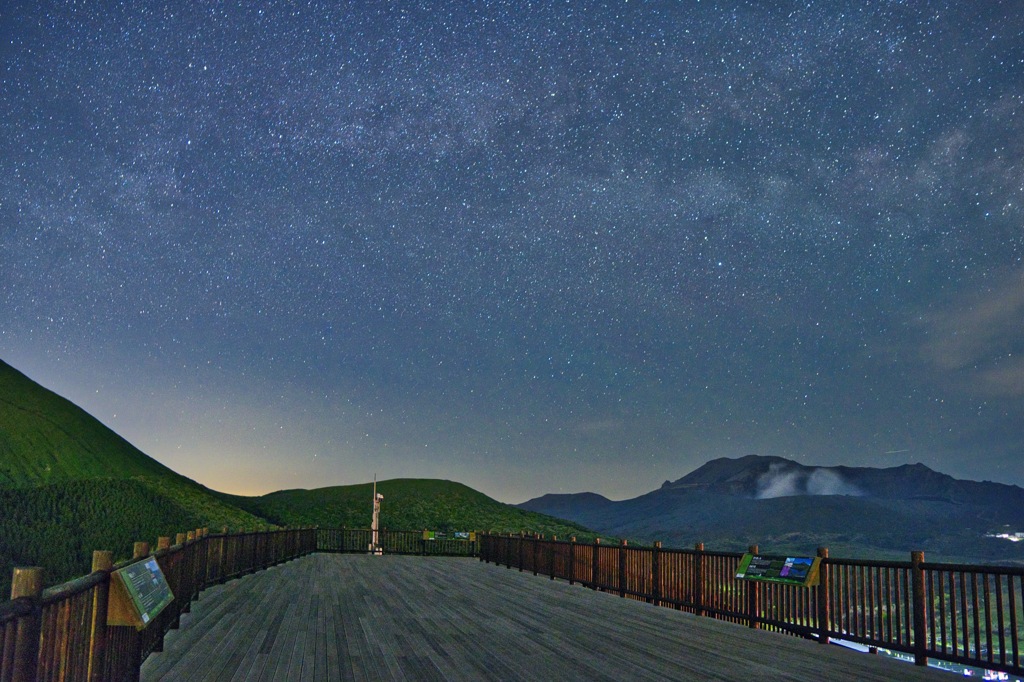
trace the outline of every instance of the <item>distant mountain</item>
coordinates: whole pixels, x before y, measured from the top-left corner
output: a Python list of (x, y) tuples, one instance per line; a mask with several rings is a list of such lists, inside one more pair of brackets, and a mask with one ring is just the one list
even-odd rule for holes
[[(605, 497), (595, 493), (586, 492), (574, 494), (548, 494), (516, 506), (524, 510), (535, 511), (564, 519), (578, 519), (586, 517), (595, 517), (599, 519), (604, 519), (606, 514), (617, 504)], [(586, 522), (580, 521), (584, 526)]]
[(1024, 563), (1024, 545), (984, 536), (991, 532), (1024, 531), (1024, 488), (1004, 484), (958, 480), (919, 464), (883, 469), (863, 467), (811, 467), (783, 458), (752, 455), (736, 459), (715, 459), (677, 481), (666, 481), (661, 488), (633, 499), (615, 502), (591, 493), (548, 495), (520, 504), (520, 508), (560, 516), (602, 532), (619, 536), (662, 541), (671, 546), (690, 546), (703, 541), (709, 549), (740, 550), (757, 543), (763, 551), (790, 551), (813, 552), (818, 546), (829, 546), (833, 555), (905, 558), (911, 549), (923, 549), (929, 559)]
[(824, 467), (807, 466), (784, 458), (751, 455), (735, 459), (721, 458), (709, 462), (677, 481), (664, 483), (662, 489), (702, 490), (709, 492), (761, 499), (805, 495), (840, 495), (909, 500), (920, 499), (970, 504), (984, 498), (990, 505), (1019, 504), (1024, 498), (1024, 488), (1005, 484), (959, 480), (933, 470), (922, 464), (912, 464), (889, 468), (853, 467), (840, 466)]

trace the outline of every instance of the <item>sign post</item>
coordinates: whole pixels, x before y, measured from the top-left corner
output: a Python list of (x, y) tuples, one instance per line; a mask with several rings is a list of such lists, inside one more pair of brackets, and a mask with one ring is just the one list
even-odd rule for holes
[(380, 504), (383, 499), (383, 495), (376, 492), (376, 477), (374, 477), (373, 496), (373, 507), (371, 529), (371, 542), (369, 548), (369, 552), (380, 556), (383, 552), (379, 544), (379, 522)]

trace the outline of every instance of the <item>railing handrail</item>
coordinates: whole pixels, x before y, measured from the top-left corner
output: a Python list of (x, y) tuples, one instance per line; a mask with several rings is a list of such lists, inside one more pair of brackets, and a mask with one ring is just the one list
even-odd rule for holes
[[(108, 552), (96, 552), (106, 558), (92, 573), (0, 604), (0, 680), (18, 682), (51, 678), (101, 680), (138, 680), (141, 665), (149, 653), (162, 650), (163, 638), (167, 631), (178, 626), (179, 620), (204, 588), (316, 551), (366, 552), (371, 529), (323, 529), (309, 527), (214, 533), (201, 529), (177, 534), (174, 545), (169, 538), (160, 538), (155, 552), (145, 543), (136, 543), (136, 557), (111, 565)], [(176, 598), (141, 631), (129, 626), (106, 625), (107, 602), (112, 572), (155, 557)], [(387, 553), (477, 556), (478, 543), (452, 538), (426, 539), (422, 531), (384, 530), (378, 532), (379, 541)], [(37, 572), (31, 582), (41, 588), (42, 577)]]
[(44, 589), (41, 596), (41, 604), (47, 605), (59, 602), (70, 598), (94, 588), (98, 584), (108, 578), (104, 572), (94, 572), (48, 588)]
[[(842, 639), (909, 653), (921, 664), (932, 658), (1022, 674), (1024, 611), (1024, 567), (925, 562), (920, 552), (905, 561), (838, 558), (821, 549), (822, 582), (813, 589), (738, 581), (734, 572), (742, 553), (708, 550), (700, 543), (692, 549), (592, 543), (538, 536), (477, 534), (473, 542), (454, 538), (428, 539), (420, 530), (380, 530), (379, 542), (387, 553), (471, 556), (597, 589), (757, 627), (776, 629), (823, 642)], [(70, 669), (69, 677), (96, 680), (136, 679), (146, 654), (161, 650), (163, 637), (206, 587), (312, 552), (367, 552), (372, 530), (358, 528), (295, 528), (212, 534), (203, 529), (180, 535), (175, 545), (163, 537), (158, 548), (112, 566), (108, 563), (88, 575), (0, 604), (0, 680), (34, 680), (39, 672)], [(152, 558), (159, 562), (176, 598), (144, 631), (106, 625), (106, 602), (112, 571)], [(87, 632), (72, 630), (72, 623), (88, 623)]]
[(479, 560), (580, 584), (596, 589), (758, 627), (767, 627), (827, 643), (834, 638), (912, 654), (917, 664), (925, 666), (930, 658), (1024, 675), (1024, 571), (1023, 567), (925, 562), (923, 552), (911, 552), (910, 561), (831, 558), (826, 547), (818, 550), (822, 571), (818, 586), (811, 588), (736, 579), (740, 553), (707, 551), (700, 542), (691, 550), (633, 546), (569, 541), (520, 535), (483, 535)]
[(924, 570), (937, 570), (963, 572), (988, 573), (998, 573), (1007, 575), (1020, 576), (1024, 576), (1024, 566), (1004, 565), (967, 564), (957, 563), (934, 562), (922, 562), (921, 567)]

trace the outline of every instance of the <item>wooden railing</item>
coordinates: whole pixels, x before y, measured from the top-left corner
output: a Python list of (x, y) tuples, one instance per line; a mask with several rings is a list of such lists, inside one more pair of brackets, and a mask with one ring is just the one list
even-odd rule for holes
[[(458, 556), (477, 557), (479, 550), (479, 534), (473, 533), (472, 540), (449, 537), (426, 539), (422, 531), (380, 530), (378, 537), (378, 545), (385, 554), (397, 554), (433, 556)], [(323, 552), (348, 553), (366, 553), (371, 543), (372, 531), (368, 529), (326, 529), (320, 528), (317, 535), (317, 550)]]
[[(568, 542), (523, 536), (477, 535), (475, 540), (425, 539), (421, 531), (379, 531), (378, 544), (388, 554), (470, 556), (628, 597), (759, 628), (776, 630), (827, 642), (839, 639), (910, 654), (920, 665), (933, 658), (1023, 675), (1021, 637), (1024, 620), (1024, 568), (929, 563), (916, 551), (908, 562), (835, 559), (822, 549), (821, 582), (814, 588), (736, 580), (741, 553), (706, 551), (701, 544), (691, 550)], [(160, 540), (153, 554), (147, 543), (136, 543), (133, 560), (112, 566), (109, 552), (95, 552), (92, 574), (43, 591), (39, 570), (15, 569), (11, 601), (0, 604), (0, 682), (35, 680), (136, 680), (144, 657), (162, 649), (164, 636), (205, 588), (315, 551), (334, 552), (367, 552), (372, 535), (368, 529), (297, 529), (212, 535), (203, 529)], [(152, 556), (156, 558), (176, 599), (143, 630), (105, 624), (111, 571)]]
[(836, 639), (907, 653), (921, 666), (931, 658), (1024, 675), (1021, 647), (1024, 622), (1024, 568), (928, 563), (921, 552), (911, 552), (910, 561), (881, 561), (829, 558), (827, 548), (817, 550), (822, 559), (820, 583), (813, 588), (736, 579), (742, 553), (706, 551), (701, 543), (693, 549), (663, 549), (659, 543), (649, 548), (594, 543), (588, 544), (539, 537), (490, 535), (481, 536), (480, 560), (633, 598), (706, 616), (815, 639), (823, 644)]
[[(156, 551), (151, 554), (148, 542), (135, 543), (133, 559), (112, 566), (110, 551), (95, 551), (92, 574), (43, 591), (41, 568), (15, 569), (12, 585), (12, 601), (0, 604), (0, 682), (138, 680), (141, 664), (150, 653), (161, 651), (165, 634), (179, 624), (180, 617), (205, 588), (315, 551), (334, 552), (367, 552), (373, 531), (361, 529), (307, 529), (210, 534), (204, 528), (177, 535), (172, 546), (170, 537), (159, 539)], [(107, 626), (107, 607), (111, 572), (155, 556), (175, 599), (141, 631), (129, 626)], [(443, 556), (478, 556), (478, 541), (451, 538), (425, 539), (423, 531), (383, 531), (378, 532), (378, 545), (385, 553)]]
[[(12, 585), (12, 601), (0, 604), (0, 682), (67, 680), (138, 680), (141, 664), (149, 653), (162, 650), (164, 634), (178, 626), (180, 615), (188, 612), (192, 603), (204, 588), (317, 550), (317, 532), (314, 528), (228, 534), (208, 534), (204, 528), (177, 535), (173, 547), (168, 537), (159, 539), (157, 551), (150, 555), (149, 543), (136, 543), (132, 560), (111, 566), (111, 552), (95, 551), (92, 574), (42, 591), (42, 569), (15, 569)], [(145, 629), (107, 625), (107, 603), (112, 571), (155, 556), (175, 598)]]

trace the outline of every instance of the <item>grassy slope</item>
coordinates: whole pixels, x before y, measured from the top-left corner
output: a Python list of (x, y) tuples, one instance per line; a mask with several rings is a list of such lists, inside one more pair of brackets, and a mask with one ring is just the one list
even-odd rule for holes
[(42, 387), (0, 360), (0, 566), (0, 594), (5, 594), (11, 566), (40, 564), (47, 568), (47, 584), (59, 582), (87, 571), (92, 549), (113, 549), (118, 555), (130, 552), (130, 543), (204, 526), (218, 529), (225, 525), (234, 528), (270, 527), (266, 521), (227, 503), (211, 491), (151, 459), (76, 405)]
[(209, 527), (253, 528), (267, 526), (263, 520), (231, 505), (205, 487), (177, 473), (146, 455), (79, 407), (37, 384), (0, 360), (0, 488), (22, 488), (96, 479), (120, 480), (131, 479), (151, 488), (152, 494), (166, 496), (196, 515)]
[(177, 474), (147, 456), (76, 405), (40, 386), (0, 360), (0, 487), (32, 486), (63, 481), (97, 478), (128, 478), (135, 477), (176, 478)]
[[(384, 495), (380, 520), (381, 528), (408, 529), (425, 529), (451, 531), (490, 530), (498, 532), (536, 532), (563, 537), (575, 535), (582, 539), (593, 535), (582, 526), (534, 512), (527, 512), (497, 501), (462, 484), (443, 480), (395, 479), (376, 483), (378, 492)], [(254, 498), (223, 496), (230, 502), (281, 525), (314, 525), (326, 527), (368, 528), (371, 521), (373, 483), (308, 490), (285, 490)]]
[[(0, 360), (0, 595), (5, 595), (12, 565), (43, 565), (47, 570), (46, 583), (53, 584), (88, 572), (92, 549), (112, 549), (119, 558), (129, 555), (133, 541), (149, 540), (198, 527), (265, 528), (276, 524), (369, 527), (372, 484), (280, 492), (252, 499), (213, 492), (151, 459), (76, 405), (44, 388)], [(379, 483), (379, 491), (385, 495), (381, 526), (402, 529), (527, 531), (592, 538), (582, 526), (505, 505), (461, 484), (430, 480), (394, 480)]]

